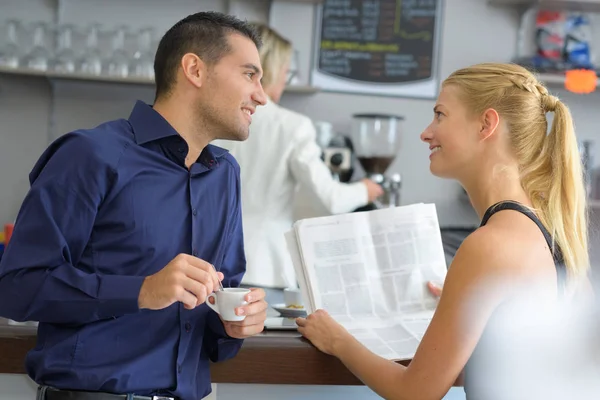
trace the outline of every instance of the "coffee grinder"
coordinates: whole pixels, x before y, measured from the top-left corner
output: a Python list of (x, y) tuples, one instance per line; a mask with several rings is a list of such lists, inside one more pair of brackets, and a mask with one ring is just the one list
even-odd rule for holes
[(367, 177), (382, 186), (385, 194), (372, 203), (356, 211), (362, 211), (387, 207), (394, 207), (400, 205), (401, 175), (397, 174), (385, 175), (388, 169), (395, 159), (400, 150), (402, 129), (404, 117), (396, 115), (382, 114), (354, 114), (352, 123), (351, 136), (356, 156)]

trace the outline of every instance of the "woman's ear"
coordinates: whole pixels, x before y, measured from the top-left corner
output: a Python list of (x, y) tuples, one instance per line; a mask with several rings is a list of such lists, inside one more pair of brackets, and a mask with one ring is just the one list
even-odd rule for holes
[(490, 108), (485, 110), (481, 117), (480, 133), (480, 137), (483, 141), (493, 136), (496, 131), (500, 121), (498, 112), (494, 108)]

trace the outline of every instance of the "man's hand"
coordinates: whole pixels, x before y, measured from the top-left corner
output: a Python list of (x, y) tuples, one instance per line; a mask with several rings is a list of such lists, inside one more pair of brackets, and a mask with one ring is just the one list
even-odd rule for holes
[(245, 300), (249, 303), (247, 305), (241, 306), (236, 309), (236, 315), (246, 315), (246, 318), (242, 321), (223, 321), (224, 326), (227, 334), (231, 337), (239, 339), (243, 339), (257, 334), (263, 331), (266, 318), (266, 312), (268, 305), (265, 300), (265, 291), (261, 289), (252, 288), (250, 293), (245, 296)]
[(192, 309), (204, 303), (208, 295), (214, 291), (219, 285), (219, 281), (223, 279), (223, 273), (217, 273), (211, 264), (199, 258), (185, 254), (179, 254), (160, 271), (155, 274), (145, 278), (140, 291), (138, 302), (141, 309), (161, 310), (177, 302), (182, 302), (186, 309)]
[(368, 197), (368, 202), (370, 203), (374, 201), (376, 199), (384, 194), (384, 192), (382, 186), (367, 178), (362, 179), (362, 181), (365, 185), (367, 189)]

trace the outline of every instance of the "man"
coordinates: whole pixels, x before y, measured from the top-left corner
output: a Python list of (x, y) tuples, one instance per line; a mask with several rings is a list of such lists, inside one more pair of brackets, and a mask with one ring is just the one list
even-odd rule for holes
[(11, 241), (0, 263), (0, 315), (11, 319), (40, 321), (37, 345), (26, 357), (28, 375), (40, 385), (39, 399), (141, 399), (162, 396), (188, 400), (197, 400), (210, 393), (209, 360), (221, 361), (235, 356), (244, 338), (262, 332), (267, 308), (262, 289), (252, 290), (247, 296), (248, 305), (237, 308), (238, 315), (247, 315), (243, 322), (224, 322), (203, 302), (223, 278), (224, 286), (238, 286), (245, 271), (240, 199), (239, 165), (226, 151), (208, 143), (214, 139), (246, 140), (254, 108), (265, 103), (258, 50), (260, 39), (250, 26), (232, 17), (217, 13), (197, 13), (175, 24), (162, 38), (155, 57), (156, 97), (153, 107), (138, 101), (128, 120), (111, 121), (92, 129), (72, 132), (58, 139), (45, 151), (30, 174), (31, 188), (20, 209)]

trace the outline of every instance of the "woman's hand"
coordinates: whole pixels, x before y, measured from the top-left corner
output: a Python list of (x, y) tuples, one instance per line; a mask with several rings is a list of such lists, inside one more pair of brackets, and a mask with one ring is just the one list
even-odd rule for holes
[(296, 323), (298, 326), (298, 331), (316, 347), (321, 351), (329, 355), (338, 356), (338, 352), (341, 344), (353, 337), (324, 310), (317, 310), (306, 318), (297, 318)]
[(437, 284), (431, 281), (430, 280), (427, 284), (427, 286), (429, 290), (432, 295), (438, 298), (441, 297), (443, 288)]

